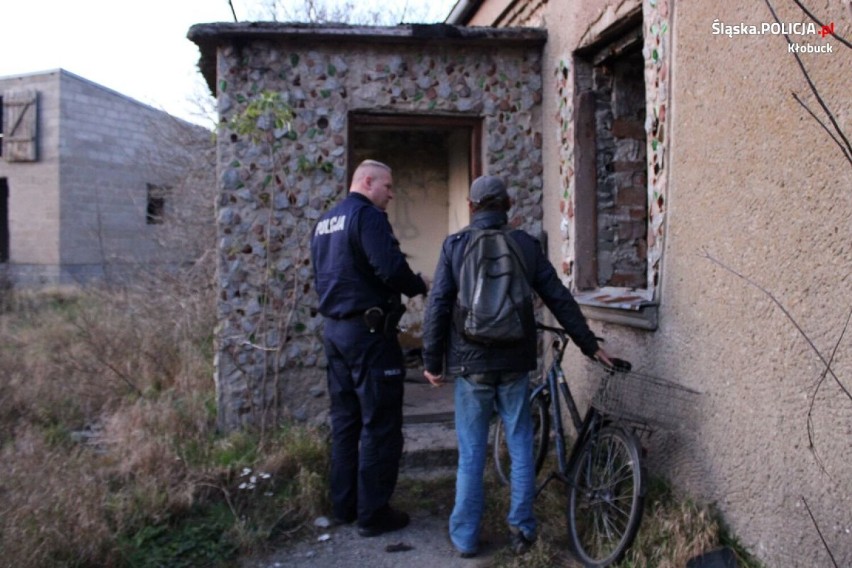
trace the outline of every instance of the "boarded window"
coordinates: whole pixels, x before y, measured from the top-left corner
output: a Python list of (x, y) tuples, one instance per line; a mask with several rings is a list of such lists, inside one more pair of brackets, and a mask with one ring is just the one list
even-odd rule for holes
[(4, 93), (2, 99), (3, 155), (7, 162), (21, 162), (34, 161), (38, 160), (37, 147), (37, 128), (38, 110), (37, 106), (38, 94), (34, 91), (9, 91)]
[(577, 232), (576, 283), (579, 290), (592, 290), (605, 287), (639, 289), (647, 287), (647, 154), (646, 150), (644, 66), (641, 25), (637, 23), (619, 34), (577, 54), (576, 59), (576, 146), (575, 156), (577, 192)]
[(166, 206), (166, 197), (169, 191), (167, 187), (160, 186), (152, 184), (147, 184), (146, 217), (146, 224), (160, 224), (164, 223), (165, 210)]

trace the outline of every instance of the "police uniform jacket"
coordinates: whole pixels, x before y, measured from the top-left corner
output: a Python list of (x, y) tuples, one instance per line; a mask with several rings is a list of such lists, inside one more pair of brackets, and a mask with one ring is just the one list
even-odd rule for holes
[(426, 293), (427, 289), (423, 279), (411, 270), (393, 233), (386, 213), (375, 205), (365, 196), (351, 191), (346, 198), (321, 217), (315, 227), (311, 242), (314, 274), (319, 301), (318, 310), (323, 316), (334, 319), (346, 319), (359, 316), (372, 307), (379, 307), (387, 311), (400, 301), (400, 293), (410, 297)]
[[(453, 324), (453, 315), (463, 254), (470, 232), (463, 230), (450, 236), (444, 241), (430, 294), (424, 321), (423, 350), (424, 368), (431, 373), (440, 375), (445, 368), (447, 375), (460, 376), (498, 371), (509, 372), (533, 371), (536, 367), (537, 343), (535, 333), (513, 345), (488, 346), (470, 342), (464, 339)], [(560, 281), (553, 266), (546, 257), (538, 240), (522, 230), (513, 230), (508, 234), (520, 246), (527, 270), (527, 277), (531, 286), (585, 355), (592, 356), (598, 349), (597, 340), (568, 289)], [(470, 227), (485, 229), (500, 228), (506, 224), (507, 217), (505, 212), (483, 211), (474, 214)]]

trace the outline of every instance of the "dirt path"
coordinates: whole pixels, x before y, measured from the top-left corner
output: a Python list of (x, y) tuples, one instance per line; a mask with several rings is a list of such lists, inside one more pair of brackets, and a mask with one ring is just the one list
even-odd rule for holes
[(243, 564), (241, 568), (332, 568), (475, 568), (492, 566), (499, 547), (485, 547), (477, 558), (463, 560), (454, 550), (447, 537), (447, 518), (425, 512), (413, 512), (411, 525), (402, 530), (372, 538), (359, 537), (355, 524), (325, 529), (314, 529), (312, 533), (291, 547), (276, 551), (262, 558), (255, 558)]

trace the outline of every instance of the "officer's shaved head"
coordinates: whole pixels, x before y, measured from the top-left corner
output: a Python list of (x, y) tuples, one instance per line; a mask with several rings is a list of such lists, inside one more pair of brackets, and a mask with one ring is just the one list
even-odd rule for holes
[(371, 202), (383, 210), (387, 208), (388, 202), (393, 198), (392, 179), (392, 171), (390, 167), (383, 163), (373, 160), (365, 160), (358, 165), (353, 175), (350, 191), (364, 195), (369, 198)]
[(389, 173), (393, 173), (391, 169), (388, 165), (378, 161), (369, 159), (361, 162), (357, 167), (353, 174), (352, 185), (355, 186), (363, 182), (364, 177), (375, 174), (377, 170), (383, 170)]

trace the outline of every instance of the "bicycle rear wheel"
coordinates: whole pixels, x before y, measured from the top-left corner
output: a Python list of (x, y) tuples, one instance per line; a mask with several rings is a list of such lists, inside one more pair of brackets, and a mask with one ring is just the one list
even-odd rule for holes
[[(549, 397), (545, 391), (540, 391), (530, 402), (530, 408), (534, 431), (533, 454), (536, 476), (541, 471), (548, 449), (550, 428)], [(499, 481), (504, 485), (508, 485), (510, 481), (511, 462), (506, 441), (503, 421), (498, 417), (495, 423), (495, 430), (493, 444), (493, 455), (495, 468)]]
[(567, 520), (570, 544), (573, 553), (585, 566), (592, 567), (608, 566), (620, 560), (633, 541), (638, 531), (644, 506), (643, 474), (640, 462), (640, 447), (634, 436), (620, 428), (609, 426), (585, 440), (576, 464), (570, 473)]

